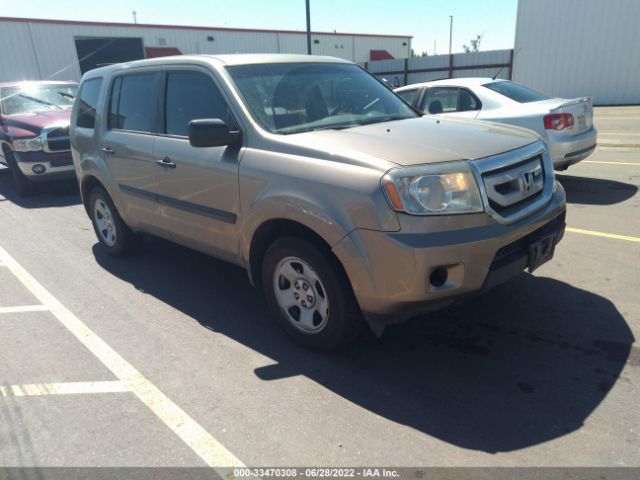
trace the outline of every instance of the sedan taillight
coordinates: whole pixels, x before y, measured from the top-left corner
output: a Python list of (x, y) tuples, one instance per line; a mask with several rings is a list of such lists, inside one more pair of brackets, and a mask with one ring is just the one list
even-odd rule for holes
[(562, 130), (566, 128), (574, 126), (574, 115), (567, 113), (560, 113), (558, 114), (549, 114), (544, 117), (544, 125), (545, 129), (552, 130)]

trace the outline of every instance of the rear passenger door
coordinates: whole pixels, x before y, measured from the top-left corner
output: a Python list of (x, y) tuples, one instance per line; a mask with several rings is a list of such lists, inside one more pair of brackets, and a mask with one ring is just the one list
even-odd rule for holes
[(154, 159), (170, 165), (158, 169), (158, 197), (166, 230), (176, 242), (234, 261), (238, 258), (237, 218), (240, 210), (238, 176), (241, 145), (197, 148), (190, 145), (188, 138), (188, 125), (191, 120), (207, 118), (220, 118), (228, 124), (231, 130), (238, 130), (238, 125), (226, 99), (211, 73), (204, 69), (181, 69), (168, 69), (163, 75), (161, 97), (159, 134), (154, 147)]
[(428, 114), (436, 114), (467, 118), (476, 118), (481, 108), (481, 104), (478, 98), (465, 88), (453, 87), (431, 87), (426, 89), (420, 101), (420, 109)]
[(115, 183), (120, 192), (122, 215), (131, 227), (162, 235), (162, 224), (156, 196), (157, 175), (159, 168), (156, 164), (153, 154), (155, 135), (156, 96), (160, 85), (161, 73), (147, 71), (116, 76), (112, 80), (110, 88), (107, 109), (106, 128), (100, 140), (100, 153), (108, 167)]

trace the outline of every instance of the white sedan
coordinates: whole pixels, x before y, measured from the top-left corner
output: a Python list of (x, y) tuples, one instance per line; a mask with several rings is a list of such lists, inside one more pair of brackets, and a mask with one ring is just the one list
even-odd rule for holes
[(410, 85), (393, 90), (408, 103), (427, 114), (436, 114), (462, 117), (516, 125), (534, 130), (547, 142), (556, 170), (563, 170), (587, 157), (595, 150), (597, 141), (597, 132), (593, 124), (593, 112), (592, 99), (588, 97), (569, 100), (550, 97), (521, 85), (507, 80), (484, 78), (455, 78)]

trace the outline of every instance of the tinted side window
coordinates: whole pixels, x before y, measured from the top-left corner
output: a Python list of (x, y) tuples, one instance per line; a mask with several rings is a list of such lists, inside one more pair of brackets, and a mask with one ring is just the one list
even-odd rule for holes
[(418, 91), (417, 89), (412, 89), (414, 90), (407, 90), (399, 92), (396, 92), (404, 101), (410, 105), (412, 105)]
[(433, 114), (444, 113), (448, 113), (457, 111), (458, 105), (458, 88), (444, 87), (433, 87), (426, 90), (422, 103), (421, 109), (426, 112)]
[(79, 97), (79, 103), (76, 124), (78, 127), (89, 128), (93, 129), (95, 125), (95, 119), (97, 102), (102, 83), (102, 79), (98, 78), (89, 80), (83, 83)]
[(461, 87), (459, 100), (458, 111), (470, 111), (479, 110), (481, 107), (480, 102), (469, 91)]
[(171, 135), (188, 136), (188, 123), (193, 119), (216, 118), (224, 120), (232, 130), (238, 128), (232, 116), (225, 100), (213, 81), (206, 74), (195, 72), (169, 72), (167, 80), (165, 117), (166, 133)]
[(142, 132), (151, 132), (153, 101), (153, 97), (155, 74), (134, 74), (121, 77), (115, 80), (112, 89), (110, 103), (109, 120), (110, 128), (121, 129)]

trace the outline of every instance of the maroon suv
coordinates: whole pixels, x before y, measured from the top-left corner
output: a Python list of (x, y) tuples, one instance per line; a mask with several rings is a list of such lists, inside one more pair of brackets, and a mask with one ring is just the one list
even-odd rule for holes
[(10, 169), (19, 194), (26, 194), (30, 192), (35, 181), (65, 178), (71, 178), (75, 176), (70, 149), (69, 132), (70, 112), (77, 89), (77, 83), (70, 82), (36, 81), (38, 82), (10, 82), (0, 83), (0, 163), (5, 164)]

